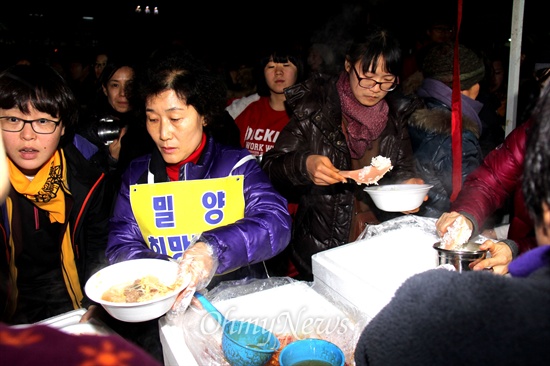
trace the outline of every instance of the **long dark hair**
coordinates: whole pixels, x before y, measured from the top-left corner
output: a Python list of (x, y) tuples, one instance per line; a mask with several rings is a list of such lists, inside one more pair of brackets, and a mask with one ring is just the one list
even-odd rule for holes
[(290, 62), (296, 66), (297, 70), (297, 78), (295, 84), (300, 83), (304, 78), (304, 64), (302, 58), (299, 53), (289, 47), (279, 46), (275, 46), (271, 49), (263, 54), (265, 55), (260, 60), (255, 71), (257, 83), (257, 91), (260, 96), (270, 96), (270, 90), (265, 79), (264, 72), (265, 66), (271, 61), (278, 63), (283, 63)]
[[(132, 69), (135, 75), (138, 66), (133, 62), (126, 60), (122, 59), (118, 59), (111, 57), (104, 68), (98, 79), (100, 88), (103, 87), (107, 89), (108, 83), (112, 78), (115, 73), (120, 69), (124, 67), (128, 67)], [(125, 92), (127, 98), (133, 107), (134, 102), (132, 94), (133, 89), (132, 86), (133, 79), (126, 86)], [(98, 93), (102, 100), (105, 96), (103, 90), (98, 90)]]

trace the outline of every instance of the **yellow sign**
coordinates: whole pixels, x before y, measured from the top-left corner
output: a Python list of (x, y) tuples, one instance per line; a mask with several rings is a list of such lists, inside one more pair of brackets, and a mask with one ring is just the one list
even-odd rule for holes
[(147, 184), (130, 185), (130, 200), (133, 212), (144, 239), (148, 246), (155, 252), (169, 255), (175, 259), (181, 257), (184, 251), (195, 237), (208, 230), (233, 223), (244, 217), (243, 175), (237, 175), (220, 178)]

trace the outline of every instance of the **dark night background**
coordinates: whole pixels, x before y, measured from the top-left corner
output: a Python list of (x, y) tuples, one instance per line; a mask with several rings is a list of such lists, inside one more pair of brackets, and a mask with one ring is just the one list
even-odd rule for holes
[[(397, 33), (406, 52), (413, 47), (414, 40), (421, 30), (426, 13), (447, 12), (454, 15), (457, 1), (441, 0), (397, 0), (333, 1), (332, 5), (311, 1), (267, 2), (259, 1), (240, 6), (238, 0), (218, 4), (202, 1), (160, 0), (141, 1), (111, 0), (73, 1), (69, 6), (59, 2), (14, 0), (0, 6), (0, 48), (3, 65), (18, 52), (32, 52), (46, 57), (50, 53), (67, 49), (88, 49), (105, 45), (134, 54), (138, 57), (144, 56), (161, 44), (177, 41), (197, 50), (204, 57), (219, 59), (251, 55), (266, 42), (277, 40), (305, 46), (315, 40), (339, 46), (350, 33), (358, 31), (370, 22), (384, 23)], [(506, 44), (510, 32), (513, 0), (464, 0), (460, 37), (467, 44), (481, 48), (489, 48)], [(538, 59), (550, 58), (543, 50), (548, 48), (549, 31), (540, 3), (526, 0), (523, 27), (525, 48), (535, 49)], [(158, 6), (159, 15), (136, 14), (134, 10), (139, 3), (143, 9), (148, 4), (151, 9)], [(93, 17), (93, 20), (84, 20), (83, 16)]]

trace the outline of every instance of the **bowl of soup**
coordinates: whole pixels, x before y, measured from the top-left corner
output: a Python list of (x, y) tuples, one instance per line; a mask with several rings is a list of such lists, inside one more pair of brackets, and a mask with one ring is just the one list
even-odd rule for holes
[(134, 259), (113, 264), (103, 268), (90, 277), (85, 286), (86, 295), (93, 301), (101, 305), (110, 315), (119, 320), (127, 322), (142, 322), (157, 318), (167, 313), (174, 304), (179, 293), (187, 286), (188, 282), (178, 275), (178, 263), (173, 261), (158, 259)]

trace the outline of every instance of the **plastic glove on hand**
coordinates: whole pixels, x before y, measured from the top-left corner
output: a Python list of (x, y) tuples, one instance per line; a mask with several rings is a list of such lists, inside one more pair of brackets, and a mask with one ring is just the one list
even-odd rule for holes
[(218, 258), (211, 245), (203, 242), (196, 242), (185, 250), (183, 256), (179, 262), (178, 277), (189, 283), (187, 287), (179, 294), (174, 304), (168, 314), (168, 320), (174, 322), (183, 314), (189, 305), (195, 291), (204, 289), (210, 282), (218, 267)]
[(473, 225), (471, 221), (464, 216), (454, 211), (452, 212), (442, 214), (440, 218), (436, 222), (436, 229), (438, 234), (441, 238), (442, 247), (451, 250), (458, 246), (467, 242), (471, 237), (473, 229)]

